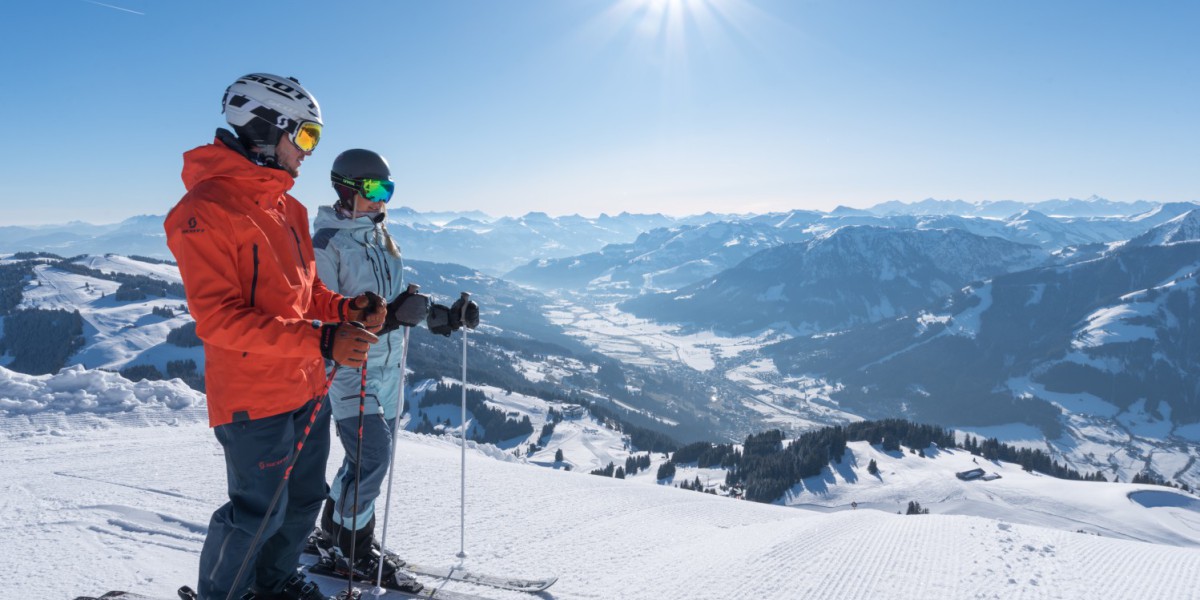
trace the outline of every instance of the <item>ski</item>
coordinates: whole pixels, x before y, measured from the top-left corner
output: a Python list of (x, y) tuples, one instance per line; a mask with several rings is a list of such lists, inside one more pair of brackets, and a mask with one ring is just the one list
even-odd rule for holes
[[(92, 596), (79, 596), (73, 600), (167, 600), (160, 597), (148, 596), (132, 592), (115, 590), (116, 591), (110, 591), (98, 597)], [(178, 591), (178, 599), (170, 599), (173, 600), (195, 600), (197, 597), (195, 592), (189, 586), (183, 586)]]
[(78, 596), (73, 600), (166, 600), (160, 597), (152, 597), (125, 591), (110, 591), (100, 596)]
[(166, 600), (160, 597), (152, 597), (125, 591), (110, 591), (100, 596), (78, 596), (73, 600)]
[[(538, 593), (546, 590), (557, 581), (558, 577), (535, 578), (509, 577), (485, 574), (455, 566), (438, 566), (406, 561), (391, 551), (387, 551), (387, 555), (403, 570), (411, 574), (482, 585), (508, 590), (530, 593)], [(304, 552), (326, 559), (332, 559), (335, 553), (331, 543), (326, 539), (321, 531), (317, 529), (310, 538)]]
[[(469, 593), (446, 590), (430, 586), (426, 586), (418, 592), (410, 592), (386, 587), (386, 593), (381, 597), (385, 600), (400, 599), (468, 600), (495, 600), (488, 597)], [(346, 582), (344, 575), (328, 569), (327, 565), (323, 567), (321, 562), (306, 567), (307, 572), (315, 578), (323, 578), (323, 583), (333, 581), (345, 586)], [(355, 581), (365, 584), (373, 584), (375, 581), (364, 581), (356, 577)]]
[(425, 565), (420, 563), (404, 562), (402, 568), (414, 574), (484, 585), (492, 587), (529, 593), (543, 592), (557, 581), (557, 577), (537, 579), (513, 577), (504, 577), (479, 573), (454, 566), (445, 567)]
[[(466, 593), (443, 590), (428, 587), (418, 593), (412, 593), (389, 589), (382, 597), (387, 600), (411, 599), (416, 600), (426, 599), (443, 600), (494, 600), (487, 597)], [(125, 591), (110, 591), (100, 596), (79, 596), (73, 600), (169, 600), (158, 596), (151, 596)], [(190, 589), (186, 587), (179, 589), (179, 598), (186, 600), (194, 600), (196, 597)], [(340, 599), (344, 597), (344, 590), (337, 595), (329, 597)], [(361, 598), (362, 594), (356, 589), (353, 598)], [(343, 583), (340, 579), (337, 583)]]

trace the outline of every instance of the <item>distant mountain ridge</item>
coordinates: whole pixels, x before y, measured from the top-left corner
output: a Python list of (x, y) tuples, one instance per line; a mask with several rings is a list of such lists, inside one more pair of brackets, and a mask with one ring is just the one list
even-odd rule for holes
[(1152, 210), (1159, 203), (1143, 200), (1128, 202), (1119, 202), (1092, 195), (1085, 199), (1055, 199), (1032, 202), (1025, 202), (1010, 200), (968, 202), (961, 200), (940, 200), (929, 198), (921, 201), (908, 203), (895, 200), (874, 205), (865, 210), (878, 215), (950, 215), (1001, 218), (1027, 210), (1031, 210), (1051, 215), (1070, 217), (1105, 217), (1130, 216)]
[(798, 338), (773, 345), (768, 352), (784, 372), (822, 373), (845, 386), (834, 397), (868, 415), (901, 411), (913, 418), (932, 423), (985, 424), (1018, 421), (1042, 427), (1052, 439), (1062, 432), (1061, 409), (1111, 417), (1128, 410), (1151, 414), (1175, 424), (1200, 423), (1200, 391), (1195, 374), (1200, 371), (1200, 345), (1190, 342), (1200, 336), (1200, 324), (1193, 307), (1200, 303), (1200, 241), (1160, 245), (1120, 247), (1102, 257), (1065, 266), (1034, 269), (999, 276), (953, 295), (944, 309), (905, 316), (827, 336)]
[(1020, 244), (1034, 244), (1054, 253), (1067, 248), (1083, 248), (1125, 241), (1198, 206), (1190, 203), (1170, 203), (1130, 217), (1054, 217), (1026, 208), (1000, 219), (976, 216), (900, 214), (880, 215), (856, 209), (839, 210), (829, 214), (812, 211), (794, 211), (753, 216), (738, 220), (718, 221), (695, 226), (677, 224), (642, 234), (631, 243), (611, 244), (593, 252), (562, 257), (541, 257), (508, 272), (504, 277), (547, 290), (561, 290), (627, 299), (642, 295), (677, 290), (713, 276), (753, 254), (786, 243), (805, 242), (843, 227), (854, 226), (922, 230), (957, 229), (981, 236), (1001, 238)]
[[(479, 210), (419, 212), (401, 205), (390, 210), (389, 222), (407, 258), (465, 264), (498, 276), (538, 260), (576, 257), (600, 251), (608, 244), (634, 244), (639, 235), (661, 228), (675, 229), (698, 228), (718, 224), (746, 224), (762, 228), (757, 235), (768, 245), (770, 236), (778, 236), (778, 242), (799, 241), (842, 226), (854, 224), (907, 228), (961, 228), (980, 235), (993, 235), (1024, 243), (1035, 242), (1047, 248), (1126, 240), (1197, 206), (1191, 203), (1113, 202), (1095, 197), (1084, 200), (1055, 200), (1029, 203), (999, 202), (973, 204), (960, 201), (887, 202), (868, 209), (841, 207), (829, 212), (798, 210), (761, 214), (703, 214), (677, 217), (658, 214), (602, 214), (594, 218), (576, 215), (552, 216), (535, 211), (522, 216), (494, 218)], [(0, 252), (49, 251), (63, 256), (112, 253), (170, 259), (160, 215), (139, 215), (117, 223), (99, 225), (77, 222), (32, 226), (0, 226)], [(690, 273), (699, 279), (740, 261), (737, 248), (727, 257), (715, 252), (712, 267), (697, 255), (690, 258), (699, 262), (664, 275), (646, 291), (681, 287)], [(1045, 219), (1013, 218), (1027, 211), (1048, 215)]]
[(759, 251), (812, 236), (799, 227), (780, 227), (759, 221), (720, 221), (697, 226), (685, 225), (669, 228), (659, 228), (639, 235), (633, 243), (608, 245), (596, 252), (562, 258), (545, 258), (530, 262), (507, 273), (505, 278), (543, 288), (568, 288), (589, 289), (596, 292), (633, 295), (656, 290), (673, 290), (731, 267)]
[(1133, 238), (1128, 242), (1128, 246), (1145, 246), (1162, 245), (1200, 240), (1200, 210), (1190, 210), (1154, 228), (1139, 236)]
[(791, 328), (798, 334), (811, 334), (899, 316), (925, 306), (975, 280), (1043, 264), (1050, 256), (1039, 248), (993, 237), (982, 237), (959, 229), (937, 230), (894, 229), (866, 226), (849, 226), (832, 231), (806, 242), (784, 244), (755, 254), (733, 268), (672, 293), (642, 296), (622, 303), (620, 307), (642, 317), (741, 334), (771, 327)]

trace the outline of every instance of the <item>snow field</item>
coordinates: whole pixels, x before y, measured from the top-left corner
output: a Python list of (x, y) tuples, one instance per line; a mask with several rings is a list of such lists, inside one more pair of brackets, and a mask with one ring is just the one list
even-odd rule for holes
[[(1191, 578), (1180, 575), (1200, 570), (1200, 550), (1128, 541), (962, 515), (903, 516), (864, 508), (825, 514), (493, 460), (471, 449), (467, 458), (466, 566), (490, 572), (561, 576), (544, 598), (686, 599), (738, 597), (783, 599), (872, 598), (1200, 598)], [(15, 561), (0, 577), (0, 589), (32, 597), (67, 598), (84, 591), (124, 588), (169, 596), (179, 584), (192, 582), (208, 516), (223, 500), (224, 474), (220, 448), (204, 424), (172, 426), (116, 426), (107, 430), (64, 430), (57, 436), (0, 440), (0, 450), (11, 462), (0, 510), (10, 551), (16, 556), (38, 556), (38, 561)], [(448, 440), (405, 433), (400, 439), (388, 545), (403, 555), (425, 562), (450, 563), (458, 549), (459, 449)], [(528, 597), (516, 592), (485, 591), (499, 600)], [(41, 574), (46, 563), (58, 565), (54, 579)], [(335, 443), (328, 476), (341, 460)], [(466, 584), (446, 585), (452, 589), (474, 589)]]

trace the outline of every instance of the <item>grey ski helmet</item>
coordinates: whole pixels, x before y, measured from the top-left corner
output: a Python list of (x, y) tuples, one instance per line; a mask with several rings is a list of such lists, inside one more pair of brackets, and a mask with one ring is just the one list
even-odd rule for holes
[(331, 171), (331, 181), (341, 203), (347, 210), (353, 210), (353, 200), (355, 193), (361, 193), (370, 200), (373, 194), (363, 187), (367, 182), (380, 183), (386, 190), (386, 195), (377, 201), (388, 202), (394, 189), (389, 166), (385, 158), (373, 151), (362, 149), (353, 149), (342, 152), (335, 158)]
[(239, 78), (226, 89), (222, 102), (222, 109), (227, 121), (244, 145), (257, 147), (260, 154), (273, 159), (277, 145), (285, 134), (302, 150), (311, 151), (319, 140), (323, 123), (319, 106), (315, 98), (294, 78), (262, 73), (252, 73)]

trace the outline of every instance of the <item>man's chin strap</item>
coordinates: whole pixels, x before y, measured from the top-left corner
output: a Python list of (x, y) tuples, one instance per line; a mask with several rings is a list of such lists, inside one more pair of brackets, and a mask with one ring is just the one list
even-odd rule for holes
[(276, 146), (270, 146), (268, 147), (256, 147), (255, 150), (250, 152), (250, 157), (252, 161), (261, 166), (271, 168), (282, 170), (287, 170), (279, 164), (275, 155)]
[(264, 167), (287, 170), (279, 164), (275, 155), (277, 145), (261, 146), (253, 146), (253, 150), (244, 140), (238, 138), (235, 134), (224, 129), (218, 129), (216, 136), (223, 144), (242, 155), (256, 164)]

